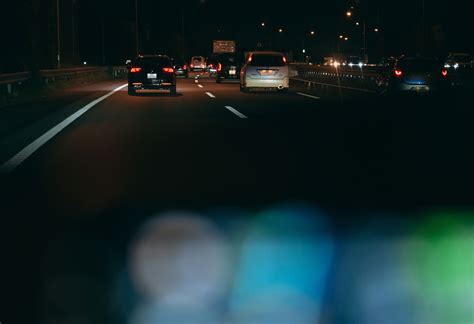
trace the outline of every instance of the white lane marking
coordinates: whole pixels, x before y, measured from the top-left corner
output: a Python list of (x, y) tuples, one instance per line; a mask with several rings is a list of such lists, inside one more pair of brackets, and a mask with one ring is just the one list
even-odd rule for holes
[(95, 100), (83, 107), (60, 123), (45, 133), (18, 153), (12, 158), (5, 163), (0, 167), (0, 173), (10, 173), (39, 149), (64, 129), (81, 116), (96, 105), (114, 94), (119, 91), (128, 86), (128, 83), (117, 88), (105, 95)]
[(195, 81), (195, 83), (198, 83), (199, 82), (196, 78)]
[(227, 109), (236, 115), (240, 118), (243, 119), (247, 119), (247, 116), (246, 116), (235, 109), (233, 107), (229, 106), (225, 106), (226, 110)]
[(199, 84), (198, 83), (198, 87), (203, 88), (203, 85)]
[(207, 95), (212, 98), (216, 98), (212, 93), (208, 92), (206, 92)]
[(308, 98), (318, 99), (318, 100), (322, 98), (310, 95), (303, 93), (298, 93), (300, 92), (296, 93), (301, 96), (310, 97)]

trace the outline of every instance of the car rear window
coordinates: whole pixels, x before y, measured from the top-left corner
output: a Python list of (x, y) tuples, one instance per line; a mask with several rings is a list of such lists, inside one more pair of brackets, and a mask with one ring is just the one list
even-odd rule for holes
[(220, 63), (227, 64), (236, 64), (241, 63), (244, 61), (244, 57), (243, 54), (224, 54), (220, 56), (218, 60)]
[(401, 61), (399, 61), (401, 62), (397, 65), (403, 69), (411, 71), (426, 72), (435, 70), (441, 67), (441, 63), (438, 60), (434, 59), (406, 59)]
[(252, 56), (252, 60), (250, 63), (251, 66), (284, 66), (285, 64), (284, 60), (282, 55), (264, 54), (253, 54)]
[(169, 58), (165, 57), (146, 57), (142, 58), (139, 58), (135, 60), (135, 64), (144, 68), (154, 66), (170, 66), (171, 62)]

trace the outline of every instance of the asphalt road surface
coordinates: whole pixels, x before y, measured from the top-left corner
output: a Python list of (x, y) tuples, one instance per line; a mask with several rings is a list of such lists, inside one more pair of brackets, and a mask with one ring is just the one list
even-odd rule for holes
[[(39, 250), (64, 232), (82, 233), (87, 237), (112, 237), (117, 242), (127, 241), (131, 229), (156, 210), (204, 210), (219, 208), (238, 210), (255, 210), (287, 201), (305, 202), (326, 210), (345, 211), (411, 211), (423, 208), (472, 206), (474, 194), (473, 108), (468, 102), (469, 94), (452, 94), (448, 97), (424, 96), (386, 98), (368, 94), (308, 90), (304, 84), (293, 83), (289, 93), (241, 93), (237, 82), (218, 84), (208, 78), (193, 78), (178, 80), (178, 95), (150, 92), (128, 97), (126, 87), (111, 93), (126, 83), (121, 81), (92, 85), (68, 102), (63, 103), (37, 120), (3, 131), (0, 149), (0, 162), (4, 167), (1, 179), (3, 260), (10, 260), (3, 267), (10, 277), (22, 273), (21, 283), (6, 281), (8, 305), (36, 305), (37, 295), (29, 295), (29, 287), (37, 287), (39, 272), (30, 270), (41, 264)], [(28, 314), (18, 314), (15, 307), (10, 309), (9, 318), (31, 319)], [(12, 160), (16, 154), (28, 146), (30, 156)], [(36, 140), (52, 130), (58, 132), (43, 142), (34, 144)], [(78, 117), (62, 128), (56, 128), (70, 116)], [(88, 105), (107, 94), (111, 95), (94, 105)], [(4, 112), (9, 119), (14, 112)]]

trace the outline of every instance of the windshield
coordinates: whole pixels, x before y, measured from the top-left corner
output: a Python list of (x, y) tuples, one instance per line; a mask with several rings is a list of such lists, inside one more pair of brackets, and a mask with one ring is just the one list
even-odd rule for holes
[(2, 0), (0, 24), (0, 324), (474, 324), (474, 62), (470, 63), (474, 50), (473, 1), (465, 0), (235, 0)]

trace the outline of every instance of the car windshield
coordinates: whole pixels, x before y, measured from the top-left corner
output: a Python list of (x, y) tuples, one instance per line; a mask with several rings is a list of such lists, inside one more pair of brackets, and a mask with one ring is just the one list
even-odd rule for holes
[(0, 42), (0, 324), (474, 324), (474, 61), (474, 0), (292, 0), (1, 0)]
[(283, 59), (283, 56), (274, 54), (252, 54), (252, 59), (250, 63), (251, 66), (261, 66), (278, 67), (286, 65)]

